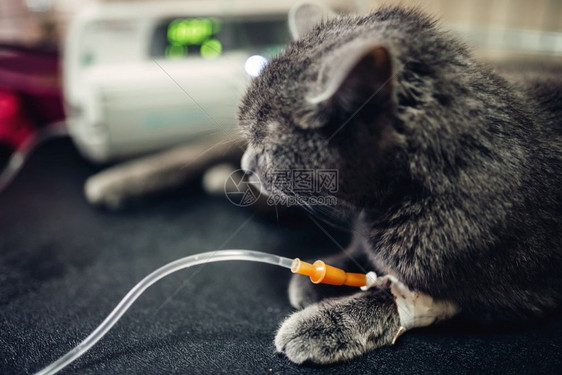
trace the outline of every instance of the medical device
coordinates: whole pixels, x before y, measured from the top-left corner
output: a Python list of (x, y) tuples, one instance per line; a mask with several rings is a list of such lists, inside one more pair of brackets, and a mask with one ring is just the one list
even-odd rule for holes
[(250, 78), (259, 74), (267, 62), (289, 39), (286, 13), (294, 1), (282, 0), (257, 3), (248, 0), (210, 1), (154, 1), (145, 2), (99, 2), (84, 9), (70, 23), (65, 44), (63, 67), (65, 104), (70, 134), (82, 153), (93, 161), (103, 162), (163, 149), (211, 132), (226, 132), (234, 127), (237, 103)]
[(233, 260), (241, 260), (265, 263), (291, 269), (291, 272), (309, 276), (312, 283), (317, 284), (321, 283), (333, 285), (343, 285), (366, 288), (373, 286), (377, 283), (377, 276), (373, 271), (366, 274), (354, 273), (348, 273), (335, 267), (330, 266), (319, 260), (312, 264), (304, 262), (297, 258), (292, 259), (262, 252), (249, 250), (234, 250), (220, 250), (197, 254), (182, 258), (166, 265), (151, 273), (134, 286), (107, 317), (91, 334), (73, 349), (43, 369), (35, 374), (40, 375), (55, 374), (82, 355), (94, 345), (116, 324), (121, 317), (144, 291), (153, 284), (168, 275), (177, 271), (197, 265), (203, 265), (208, 263)]

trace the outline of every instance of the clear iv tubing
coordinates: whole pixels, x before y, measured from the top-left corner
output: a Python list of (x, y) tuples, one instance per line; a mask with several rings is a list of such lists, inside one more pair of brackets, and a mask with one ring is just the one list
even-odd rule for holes
[(232, 249), (234, 250), (221, 250), (202, 253), (189, 256), (172, 262), (158, 269), (147, 276), (134, 286), (99, 326), (85, 339), (73, 349), (43, 369), (35, 373), (43, 375), (56, 373), (81, 356), (100, 340), (118, 321), (122, 316), (142, 293), (153, 284), (168, 275), (177, 271), (197, 265), (215, 262), (235, 260), (239, 260), (266, 263), (283, 267), (290, 269), (293, 263), (292, 259), (262, 252), (257, 251)]

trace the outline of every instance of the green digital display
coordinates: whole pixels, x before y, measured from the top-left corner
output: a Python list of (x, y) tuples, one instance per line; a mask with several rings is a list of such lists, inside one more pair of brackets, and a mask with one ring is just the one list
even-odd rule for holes
[(165, 54), (167, 58), (180, 58), (188, 55), (190, 50), (198, 50), (201, 57), (210, 59), (219, 57), (222, 53), (223, 48), (221, 42), (215, 37), (221, 31), (221, 20), (211, 17), (208, 18), (176, 19), (169, 23), (167, 33), (168, 46), (166, 47)]
[(222, 46), (221, 42), (216, 39), (210, 39), (204, 41), (201, 46), (200, 51), (201, 56), (205, 58), (215, 58), (221, 55), (222, 53)]
[(184, 16), (163, 19), (155, 25), (148, 51), (151, 57), (158, 58), (164, 57), (168, 59), (215, 59), (234, 51), (243, 51), (248, 54), (258, 54), (266, 56), (278, 53), (280, 47), (290, 40), (285, 14), (278, 14), (272, 15), (264, 14), (260, 15), (236, 16), (230, 15), (222, 17), (211, 15), (194, 17)]

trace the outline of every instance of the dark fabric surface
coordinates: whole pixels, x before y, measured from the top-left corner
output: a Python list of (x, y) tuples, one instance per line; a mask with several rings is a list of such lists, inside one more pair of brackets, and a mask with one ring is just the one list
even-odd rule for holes
[[(82, 193), (83, 181), (96, 170), (82, 160), (68, 141), (54, 141), (40, 148), (13, 184), (0, 197), (0, 374), (27, 373), (38, 370), (68, 351), (96, 327), (135, 283), (159, 266), (186, 255), (221, 248), (247, 248), (289, 256), (318, 255), (337, 251), (337, 246), (309, 221), (302, 221), (297, 225), (281, 215), (280, 221), (251, 216), (253, 212), (232, 206), (225, 199), (208, 197), (195, 188), (184, 189), (136, 205), (115, 213), (93, 209), (87, 204)], [(274, 352), (273, 339), (278, 323), (292, 311), (285, 294), (290, 274), (285, 270), (268, 265), (240, 262), (210, 264), (179, 272), (154, 285), (134, 305), (108, 335), (62, 373), (99, 374), (144, 373), (329, 373), (462, 373), (485, 372), (512, 373), (557, 373), (561, 367), (562, 319), (559, 314), (532, 324), (502, 329), (477, 327), (459, 319), (437, 327), (405, 333), (394, 347), (380, 349), (351, 362), (327, 367), (297, 366)], [(329, 229), (343, 245), (347, 236)]]

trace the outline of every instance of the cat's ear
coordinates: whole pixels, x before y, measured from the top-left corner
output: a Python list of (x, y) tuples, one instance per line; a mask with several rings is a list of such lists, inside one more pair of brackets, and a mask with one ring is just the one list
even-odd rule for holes
[(322, 5), (316, 3), (301, 1), (299, 1), (292, 6), (289, 12), (289, 27), (293, 40), (297, 40), (305, 34), (311, 31), (317, 24), (336, 15), (329, 9)]
[(393, 88), (393, 68), (392, 57), (389, 49), (377, 41), (366, 40), (348, 44), (341, 48), (332, 52), (323, 64), (318, 75), (317, 83), (305, 99), (308, 103), (305, 109), (296, 113), (295, 122), (302, 128), (311, 129), (323, 127), (332, 119), (336, 118), (349, 120), (361, 111), (376, 110), (381, 108), (381, 104), (386, 103), (391, 99)]
[(337, 56), (327, 61), (321, 70), (319, 76), (319, 90), (307, 98), (309, 103), (315, 105), (326, 103), (332, 106), (338, 106), (345, 110), (354, 111), (368, 102), (381, 102), (390, 98), (393, 84), (392, 79), (393, 70), (391, 54), (386, 47), (375, 41), (366, 41), (337, 52)]

